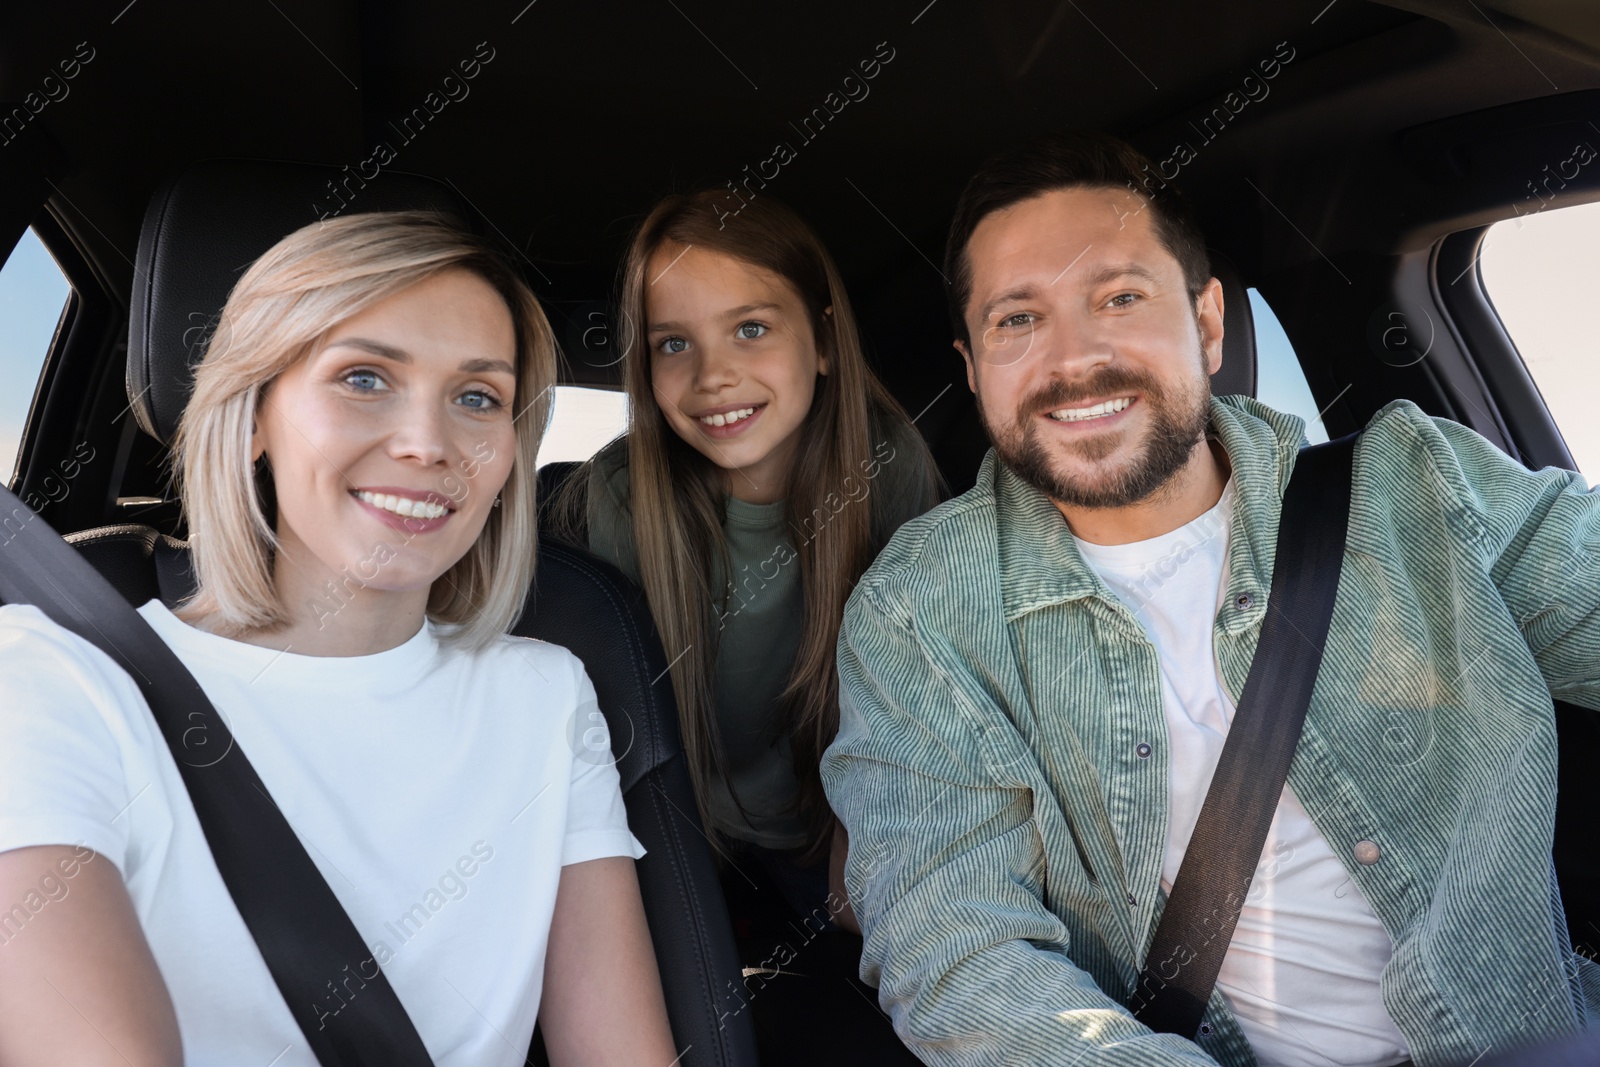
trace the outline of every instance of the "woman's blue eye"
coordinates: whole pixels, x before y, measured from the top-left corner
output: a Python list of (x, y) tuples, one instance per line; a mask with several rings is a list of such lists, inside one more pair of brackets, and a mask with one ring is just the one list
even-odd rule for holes
[(740, 339), (749, 340), (757, 339), (764, 335), (770, 329), (763, 324), (755, 322), (746, 322), (739, 325), (736, 330), (736, 334)]
[(384, 384), (382, 378), (375, 372), (368, 370), (355, 370), (344, 376), (343, 381), (362, 391), (375, 391)]
[(499, 400), (489, 393), (481, 390), (473, 390), (464, 394), (460, 399), (466, 407), (479, 411), (489, 411), (501, 406)]
[(677, 354), (686, 350), (688, 346), (687, 341), (680, 337), (672, 336), (663, 339), (659, 344), (660, 350), (668, 354)]

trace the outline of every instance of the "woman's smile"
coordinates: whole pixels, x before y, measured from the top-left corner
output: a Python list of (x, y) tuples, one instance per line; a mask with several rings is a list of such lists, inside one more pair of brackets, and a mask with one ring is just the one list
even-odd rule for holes
[(385, 525), (411, 533), (422, 534), (441, 529), (455, 512), (447, 497), (430, 491), (412, 490), (389, 486), (379, 486), (351, 491), (351, 496), (364, 509)]

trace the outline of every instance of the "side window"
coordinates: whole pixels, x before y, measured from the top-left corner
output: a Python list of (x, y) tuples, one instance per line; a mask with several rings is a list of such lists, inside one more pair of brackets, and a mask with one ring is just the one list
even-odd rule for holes
[(1479, 260), (1483, 286), (1563, 436), (1579, 470), (1593, 480), (1600, 476), (1600, 422), (1593, 414), (1594, 401), (1600, 397), (1600, 365), (1596, 337), (1600, 330), (1596, 287), (1600, 277), (1600, 203), (1541, 210), (1495, 224), (1485, 234)]
[(0, 476), (9, 486), (14, 480), (16, 463), (23, 430), (50, 345), (71, 291), (68, 281), (31, 228), (22, 237), (0, 271)]
[(627, 395), (621, 391), (574, 386), (557, 386), (554, 390), (552, 416), (539, 450), (538, 467), (553, 462), (587, 460), (609, 441), (627, 430)]
[(1257, 398), (1274, 409), (1301, 417), (1306, 423), (1305, 433), (1309, 443), (1315, 444), (1327, 441), (1328, 435), (1303, 369), (1281, 324), (1265, 300), (1253, 287), (1248, 291), (1255, 328), (1257, 357)]

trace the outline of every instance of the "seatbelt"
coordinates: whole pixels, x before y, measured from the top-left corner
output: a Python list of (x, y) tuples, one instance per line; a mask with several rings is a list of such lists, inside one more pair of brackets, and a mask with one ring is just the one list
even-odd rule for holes
[(203, 690), (159, 635), (96, 570), (4, 485), (0, 485), (0, 602), (35, 605), (52, 620), (100, 648), (138, 684), (173, 755), (222, 878), (298, 1025), (323, 1067), (431, 1067), (432, 1059), (386, 976)]
[(1194, 1039), (1242, 909), (1283, 790), (1319, 670), (1341, 572), (1351, 494), (1353, 455), (1357, 433), (1300, 451), (1283, 498), (1271, 588), (1261, 634), (1218, 764), (1129, 1005), (1138, 1019), (1153, 1030)]

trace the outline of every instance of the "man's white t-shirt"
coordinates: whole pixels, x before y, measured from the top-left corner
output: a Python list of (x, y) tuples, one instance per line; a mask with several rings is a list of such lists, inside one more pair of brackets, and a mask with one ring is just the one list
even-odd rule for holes
[[(561, 646), (507, 636), (475, 654), (441, 642), (432, 623), (395, 649), (360, 657), (311, 657), (226, 639), (189, 626), (154, 599), (138, 610), (198, 680), (381, 966), (437, 1065), (444, 1067), (523, 1064), (539, 1006), (548, 935), (561, 866), (600, 857), (644, 855), (631, 833), (593, 688), (579, 660)], [(174, 1003), (188, 1066), (316, 1067), (316, 1061), (221, 880), (170, 751), (136, 685), (106, 655), (28, 606), (0, 606), (0, 851), (35, 845), (81, 845), (120, 870)], [(23, 937), (72, 891), (66, 872), (41, 872), (41, 887), (0, 930), (0, 943)], [(359, 975), (336, 975), (321, 1011), (335, 1012), (360, 991)]]
[[(1382, 1005), (1379, 979), (1394, 950), (1391, 938), (1287, 784), (1217, 982), (1263, 1067), (1385, 1067), (1407, 1058), (1407, 1043)], [(1211, 637), (1223, 585), (1234, 487), (1230, 479), (1217, 505), (1186, 525), (1161, 536), (1129, 544), (1106, 546), (1076, 540), (1084, 559), (1140, 621), (1158, 652), (1168, 739), (1170, 800), (1161, 887), (1170, 894), (1225, 742), (1235, 707), (1220, 683)]]

